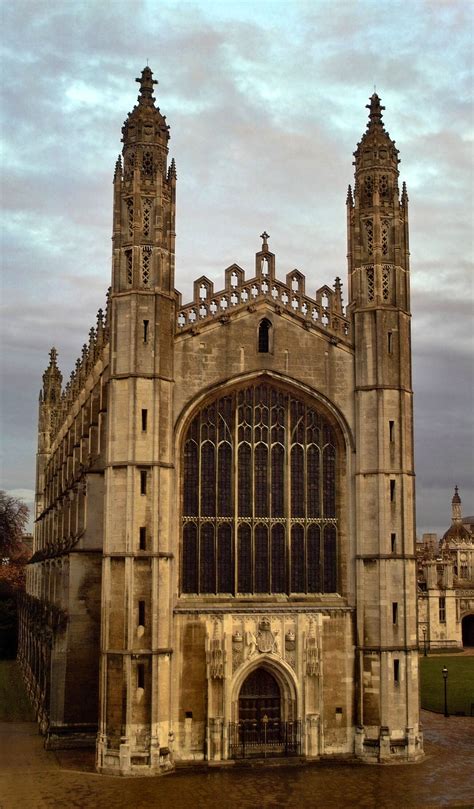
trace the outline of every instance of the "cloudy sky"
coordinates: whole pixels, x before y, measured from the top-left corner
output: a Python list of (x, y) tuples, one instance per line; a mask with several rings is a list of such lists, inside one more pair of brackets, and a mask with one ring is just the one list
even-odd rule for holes
[(176, 286), (188, 300), (193, 280), (204, 273), (222, 287), (223, 269), (234, 261), (251, 270), (261, 231), (267, 229), (281, 279), (294, 267), (306, 274), (308, 291), (346, 275), (345, 203), (347, 184), (352, 181), (352, 153), (367, 123), (366, 104), (375, 84), (385, 106), (384, 123), (401, 152), (401, 178), (407, 181), (410, 205), (418, 531), (444, 531), (449, 522), (452, 487), (459, 484), (465, 515), (474, 513), (473, 457), (472, 168), (472, 3), (459, 0), (359, 0), (170, 2), (155, 0), (16, 0), (2, 9), (3, 76), (2, 125), (3, 214), (2, 235), (2, 487), (32, 500), (34, 480), (38, 391), (51, 344), (58, 348), (60, 366), (67, 379), (109, 285), (112, 179), (124, 119), (135, 103), (138, 88), (134, 80), (148, 60), (159, 83), (155, 96), (171, 127), (170, 154), (176, 158), (178, 177), (177, 250)]

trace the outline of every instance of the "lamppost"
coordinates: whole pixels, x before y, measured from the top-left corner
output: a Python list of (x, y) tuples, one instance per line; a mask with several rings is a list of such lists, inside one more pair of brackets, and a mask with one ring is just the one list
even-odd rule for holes
[(447, 699), (447, 686), (448, 670), (446, 666), (443, 666), (442, 673), (444, 681), (444, 716), (447, 717), (449, 716), (448, 712)]
[(426, 644), (427, 638), (427, 627), (425, 626), (422, 627), (424, 646), (424, 656), (427, 656), (427, 642)]

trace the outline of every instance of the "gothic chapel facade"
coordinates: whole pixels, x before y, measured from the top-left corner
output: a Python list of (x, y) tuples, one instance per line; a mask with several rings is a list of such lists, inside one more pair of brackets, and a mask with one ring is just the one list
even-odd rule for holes
[(225, 270), (225, 286), (218, 292), (205, 276), (195, 281), (193, 302), (183, 305), (174, 285), (176, 168), (168, 159), (169, 128), (154, 99), (152, 71), (142, 71), (138, 101), (123, 127), (123, 150), (114, 174), (112, 285), (106, 301), (65, 389), (53, 349), (40, 394), (35, 542), (21, 614), (19, 658), (40, 725), (50, 747), (96, 744), (99, 772), (150, 775), (171, 768), (176, 761), (221, 761), (259, 755), (354, 756), (371, 761), (414, 760), (423, 754), (419, 730), (408, 224), (408, 201), (405, 184), (399, 193), (398, 151), (384, 127), (379, 96), (371, 95), (368, 126), (355, 152), (355, 188), (347, 195), (348, 305), (343, 308), (341, 282), (307, 293), (303, 274), (295, 270), (280, 281), (265, 232), (249, 279), (236, 263)]

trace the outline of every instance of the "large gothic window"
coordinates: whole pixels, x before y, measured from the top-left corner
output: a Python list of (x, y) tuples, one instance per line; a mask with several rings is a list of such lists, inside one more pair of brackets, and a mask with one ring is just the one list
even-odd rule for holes
[(267, 384), (256, 384), (233, 392), (212, 402), (199, 411), (187, 429), (184, 442), (181, 577), (181, 591), (185, 593), (215, 594), (304, 593), (337, 592), (337, 570), (336, 470), (338, 460), (334, 430), (325, 417), (310, 405), (288, 393)]

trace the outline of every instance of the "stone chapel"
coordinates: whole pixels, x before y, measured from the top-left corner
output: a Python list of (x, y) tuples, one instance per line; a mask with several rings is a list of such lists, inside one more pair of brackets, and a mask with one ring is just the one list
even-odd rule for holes
[(254, 756), (353, 757), (372, 762), (410, 761), (423, 755), (419, 721), (408, 217), (407, 186), (399, 187), (398, 150), (384, 127), (380, 97), (370, 97), (368, 125), (355, 151), (355, 188), (347, 193), (347, 306), (343, 305), (341, 280), (307, 291), (304, 274), (294, 269), (280, 277), (266, 231), (250, 271), (233, 264), (225, 269), (222, 289), (203, 276), (194, 282), (194, 300), (184, 305), (175, 287), (176, 166), (168, 160), (169, 127), (153, 96), (155, 81), (148, 66), (142, 71), (138, 101), (124, 123), (122, 156), (117, 159), (113, 183), (113, 251), (111, 288), (70, 378), (64, 388), (55, 348), (43, 377), (39, 406), (35, 538), (20, 619), (19, 660), (48, 748), (96, 744), (98, 771), (111, 774), (157, 774), (185, 761), (220, 762)]

